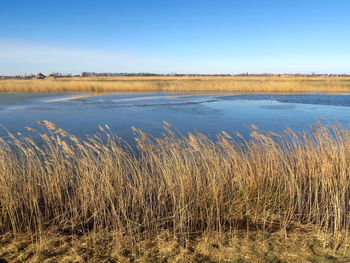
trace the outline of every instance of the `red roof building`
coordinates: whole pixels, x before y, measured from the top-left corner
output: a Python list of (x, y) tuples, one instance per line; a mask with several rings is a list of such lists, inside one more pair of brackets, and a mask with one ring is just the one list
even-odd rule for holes
[(36, 74), (36, 78), (39, 79), (43, 79), (47, 76), (43, 75), (45, 74), (40, 73)]

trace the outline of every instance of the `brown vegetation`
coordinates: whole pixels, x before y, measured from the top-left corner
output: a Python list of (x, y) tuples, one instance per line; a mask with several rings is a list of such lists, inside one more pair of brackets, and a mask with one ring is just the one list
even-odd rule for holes
[(107, 77), (85, 78), (69, 78), (36, 80), (0, 80), (0, 92), (85, 92), (126, 91), (172, 91), (183, 92), (190, 91), (194, 92), (199, 91), (223, 91), (246, 92), (346, 92), (350, 91), (350, 78), (328, 78), (324, 77), (294, 78), (252, 77), (172, 77), (117, 77), (111, 78)]
[[(67, 133), (51, 122), (42, 121), (50, 131), (49, 135), (37, 134), (33, 129), (27, 128), (44, 141), (40, 146), (29, 137), (9, 135), (10, 140), (0, 142), (0, 232), (10, 240), (16, 240), (31, 237), (35, 244), (49, 240), (50, 235), (56, 236), (57, 247), (66, 242), (78, 241), (80, 248), (85, 246), (91, 258), (96, 250), (102, 255), (117, 253), (114, 258), (123, 261), (145, 257), (145, 253), (152, 253), (161, 263), (164, 252), (175, 262), (184, 262), (176, 259), (181, 253), (206, 255), (207, 245), (220, 254), (218, 249), (235, 248), (237, 254), (230, 254), (233, 261), (239, 253), (235, 239), (240, 232), (252, 237), (248, 233), (262, 233), (261, 242), (275, 233), (279, 233), (279, 242), (284, 242), (282, 236), (287, 240), (294, 232), (304, 232), (305, 243), (298, 241), (305, 248), (311, 237), (316, 236), (318, 241), (327, 236), (323, 244), (331, 247), (334, 251), (341, 249), (344, 257), (348, 251), (348, 233), (350, 229), (350, 130), (339, 125), (327, 127), (316, 124), (310, 133), (296, 134), (291, 130), (286, 130), (283, 134), (261, 133), (252, 125), (251, 140), (244, 141), (239, 134), (220, 133), (215, 142), (202, 134), (190, 134), (186, 137), (178, 135), (167, 122), (164, 127), (167, 132), (162, 138), (154, 138), (135, 128), (138, 151), (132, 150), (122, 139), (113, 135), (108, 126), (99, 128), (103, 133), (83, 140)], [(243, 257), (240, 262), (252, 262), (249, 254), (242, 253)], [(158, 245), (159, 238), (170, 246), (169, 250)], [(3, 241), (3, 248), (16, 242)], [(7, 258), (16, 257), (0, 249)], [(213, 232), (216, 237), (215, 242), (209, 237)], [(265, 262), (282, 262), (268, 260), (268, 253)], [(101, 260), (95, 262), (118, 262)], [(208, 242), (201, 243), (206, 237)], [(59, 262), (75, 262), (67, 260)]]
[(346, 247), (336, 250), (332, 249), (332, 240), (324, 240), (313, 233), (290, 233), (286, 235), (282, 232), (270, 233), (259, 231), (250, 232), (240, 231), (229, 233), (208, 232), (192, 240), (187, 240), (185, 245), (181, 244), (178, 239), (165, 230), (151, 239), (140, 240), (136, 245), (127, 237), (113, 232), (106, 232), (100, 235), (69, 235), (51, 234), (40, 240), (31, 239), (26, 235), (21, 235), (13, 238), (7, 234), (0, 236), (0, 262), (52, 263), (56, 262), (61, 263), (111, 263), (124, 262), (159, 263), (163, 262), (176, 263), (190, 262), (213, 263), (285, 263), (289, 262), (298, 263), (344, 263), (350, 261), (350, 256)]

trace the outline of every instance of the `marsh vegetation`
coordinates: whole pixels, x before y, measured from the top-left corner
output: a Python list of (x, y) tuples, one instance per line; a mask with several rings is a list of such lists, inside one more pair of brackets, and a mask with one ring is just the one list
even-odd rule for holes
[[(108, 126), (98, 128), (102, 131), (83, 140), (65, 131), (51, 122), (42, 121), (49, 133), (39, 134), (43, 143), (39, 145), (27, 136), (8, 134), (10, 140), (0, 140), (0, 231), (2, 235), (44, 243), (51, 234), (62, 243), (78, 239), (90, 248), (105, 253), (115, 253), (115, 260), (144, 258), (148, 248), (154, 260), (162, 258), (162, 253), (168, 253), (174, 262), (179, 261), (174, 255), (155, 245), (161, 238), (163, 243), (177, 248), (178, 253), (191, 247), (194, 241), (206, 239), (209, 247), (218, 248), (239, 234), (261, 233), (267, 237), (277, 233), (286, 238), (298, 233), (303, 233), (304, 241), (314, 236), (324, 247), (330, 247), (333, 252), (341, 250), (342, 256), (346, 258), (350, 225), (349, 206), (350, 188), (350, 130), (338, 124), (326, 126), (315, 123), (310, 132), (296, 133), (289, 129), (280, 134), (260, 132), (256, 126), (251, 127), (251, 139), (246, 140), (238, 133), (221, 132), (214, 141), (201, 133), (190, 133), (183, 137), (168, 123), (164, 122), (164, 135), (156, 138), (134, 127), (137, 150), (130, 147), (122, 138), (115, 136)], [(282, 262), (270, 260), (267, 255), (264, 262)], [(26, 127), (31, 133), (38, 134), (34, 129)], [(147, 240), (154, 245), (145, 245)], [(209, 238), (215, 232), (215, 238)]]
[(272, 77), (170, 77), (101, 77), (81, 78), (77, 77), (73, 78), (61, 78), (57, 79), (49, 78), (42, 80), (0, 80), (0, 92), (95, 92), (118, 91), (176, 91), (180, 92), (189, 91), (225, 91), (248, 92), (345, 92), (350, 91), (350, 78), (320, 77), (292, 77), (288, 78)]

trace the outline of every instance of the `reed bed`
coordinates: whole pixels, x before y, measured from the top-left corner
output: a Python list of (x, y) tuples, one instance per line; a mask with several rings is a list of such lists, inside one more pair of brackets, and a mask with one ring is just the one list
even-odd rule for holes
[[(0, 139), (0, 233), (25, 234), (40, 236), (50, 232), (71, 235), (118, 233), (135, 241), (151, 237), (166, 231), (183, 242), (196, 236), (211, 232), (226, 233), (241, 230), (247, 231), (262, 230), (267, 232), (282, 231), (288, 232), (294, 229), (324, 233), (334, 237), (341, 243), (346, 242), (350, 226), (350, 130), (339, 125), (325, 126), (317, 124), (312, 127), (312, 132), (296, 134), (288, 128), (284, 133), (262, 133), (253, 125), (250, 139), (245, 141), (240, 134), (223, 132), (213, 140), (200, 133), (181, 136), (170, 124), (165, 123), (163, 137), (154, 138), (134, 127), (137, 150), (112, 133), (108, 126), (100, 128), (101, 134), (82, 139), (68, 133), (51, 122), (40, 122), (49, 129), (49, 133), (40, 134), (31, 128), (26, 127), (34, 135), (28, 136), (8, 134), (9, 140)], [(33, 142), (32, 136), (42, 138), (40, 143)]]
[(85, 78), (74, 78), (58, 79), (48, 78), (44, 80), (0, 80), (0, 92), (87, 92), (128, 91), (168, 91), (185, 92), (208, 91), (256, 92), (350, 92), (350, 78), (324, 78), (318, 77), (300, 78), (248, 77), (168, 77), (145, 77)]

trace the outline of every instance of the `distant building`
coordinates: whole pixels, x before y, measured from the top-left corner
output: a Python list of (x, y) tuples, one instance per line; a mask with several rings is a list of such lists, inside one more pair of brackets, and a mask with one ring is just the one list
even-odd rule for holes
[(36, 75), (36, 79), (43, 79), (47, 76), (43, 75), (45, 74), (39, 73), (37, 74)]

